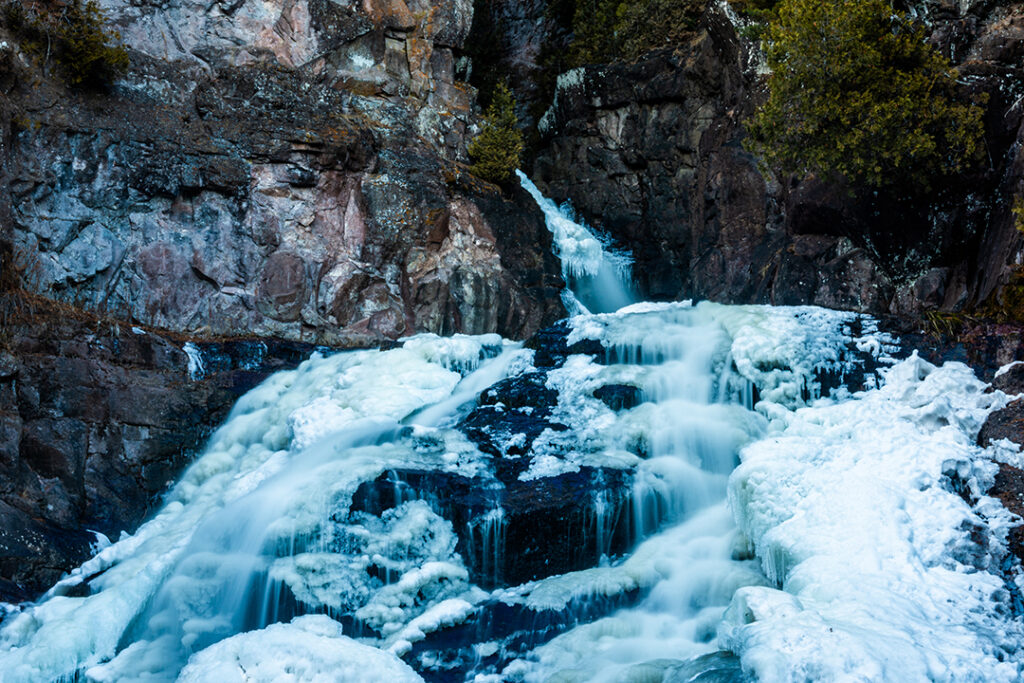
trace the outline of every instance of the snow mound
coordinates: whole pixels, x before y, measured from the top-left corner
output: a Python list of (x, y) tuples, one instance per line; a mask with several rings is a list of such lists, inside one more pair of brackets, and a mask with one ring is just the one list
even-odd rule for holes
[(192, 656), (178, 679), (179, 683), (283, 683), (287, 682), (334, 683), (415, 683), (422, 680), (410, 667), (389, 652), (359, 643), (342, 635), (340, 625), (328, 617), (318, 615), (300, 617), (288, 624), (275, 624), (261, 630), (240, 634), (224, 640)]

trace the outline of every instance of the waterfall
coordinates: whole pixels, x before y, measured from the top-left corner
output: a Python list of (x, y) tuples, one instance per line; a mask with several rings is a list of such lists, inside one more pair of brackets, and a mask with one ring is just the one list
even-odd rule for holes
[[(915, 356), (897, 362), (894, 341), (863, 316), (817, 308), (634, 303), (628, 287), (628, 262), (519, 176), (545, 214), (577, 313), (525, 345), (495, 336), (409, 337), (394, 348), (314, 355), (296, 369), (277, 373), (242, 398), (151, 519), (72, 572), (36, 603), (13, 607), (0, 626), (0, 681), (133, 681), (418, 680), (528, 681), (767, 680), (1016, 680), (1021, 672), (1021, 626), (1008, 618), (1005, 577), (998, 575), (1009, 519), (980, 494), (993, 457), (973, 444), (984, 415), (1007, 401), (958, 364), (935, 368)], [(951, 467), (977, 490), (984, 516), (942, 483)], [(843, 385), (830, 392), (823, 379), (838, 378), (875, 388), (854, 394)]]
[(517, 171), (517, 176), (523, 188), (534, 198), (545, 217), (546, 226), (552, 235), (555, 252), (561, 263), (563, 276), (567, 287), (562, 297), (567, 309), (571, 314), (613, 312), (635, 301), (631, 291), (631, 256), (627, 253), (606, 250), (607, 240), (603, 241), (577, 219), (568, 205), (560, 207), (553, 201), (543, 196), (534, 183), (521, 171)]

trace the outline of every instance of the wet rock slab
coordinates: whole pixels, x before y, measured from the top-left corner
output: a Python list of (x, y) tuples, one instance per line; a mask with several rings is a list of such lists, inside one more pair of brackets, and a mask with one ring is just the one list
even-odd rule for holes
[[(360, 486), (353, 498), (352, 509), (377, 515), (408, 500), (425, 500), (440, 514), (451, 522), (459, 537), (458, 550), (469, 568), (472, 581), (485, 588), (517, 585), (534, 580), (596, 566), (603, 555), (618, 555), (627, 551), (635, 540), (629, 536), (629, 474), (619, 470), (581, 468), (580, 471), (527, 481), (512, 480), (504, 483), (493, 479), (472, 479), (449, 473), (430, 471), (394, 471)], [(609, 512), (600, 517), (595, 505), (600, 496)], [(603, 524), (609, 530), (604, 535), (599, 527)]]
[(1024, 398), (1012, 402), (1002, 409), (992, 413), (985, 422), (978, 436), (979, 445), (987, 446), (996, 441), (1006, 439), (1019, 445), (1024, 445)]

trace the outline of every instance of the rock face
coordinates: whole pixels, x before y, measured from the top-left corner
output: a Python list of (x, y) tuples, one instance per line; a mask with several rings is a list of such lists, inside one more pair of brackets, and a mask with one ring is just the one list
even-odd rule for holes
[[(997, 441), (1004, 439), (1024, 447), (1024, 399), (1017, 399), (990, 415), (981, 429), (977, 440), (979, 445), (986, 447)], [(992, 488), (987, 493), (1000, 501), (1007, 510), (1024, 519), (1024, 470), (999, 461)], [(1013, 396), (1024, 394), (1024, 364), (1014, 363), (993, 379), (991, 387)], [(1024, 561), (1024, 523), (1018, 523), (1009, 530), (1007, 540), (1010, 552), (1020, 561)], [(1018, 330), (1017, 339), (1021, 338)]]
[(559, 315), (561, 282), (541, 215), (523, 192), (500, 193), (463, 172), (467, 136), (474, 130), (473, 90), (455, 79), (453, 50), (465, 39), (473, 17), (470, 0), (440, 2), (296, 0), (146, 3), (105, 0), (102, 8), (129, 48), (132, 65), (108, 93), (70, 91), (56, 78), (43, 77), (11, 36), (6, 43), (9, 85), (5, 98), (4, 192), (13, 228), (12, 239), (37, 291), (151, 326), (192, 333), (245, 334), (346, 344), (415, 333), (492, 332), (523, 338)]
[(208, 435), (224, 419), (236, 399), (270, 373), (296, 364), (313, 349), (307, 345), (275, 342), (236, 342), (196, 347), (207, 356), (205, 373), (189, 372), (189, 359), (179, 343), (151, 333), (114, 324), (52, 315), (49, 324), (15, 328), (0, 361), (0, 602), (32, 597), (89, 556), (98, 531), (116, 540), (121, 531), (135, 529)]
[[(541, 121), (541, 138), (532, 177), (552, 198), (572, 201), (578, 212), (634, 253), (641, 296), (659, 299), (705, 297), (725, 302), (806, 303), (878, 313), (913, 314), (929, 309), (958, 310), (1000, 302), (1000, 288), (1013, 281), (1024, 258), (1024, 239), (1012, 228), (1011, 199), (1024, 189), (1022, 112), (1017, 101), (1024, 88), (1024, 17), (1021, 3), (935, 1), (914, 4), (913, 10), (931, 25), (933, 41), (955, 61), (973, 99), (988, 94), (986, 126), (990, 164), (921, 200), (897, 197), (887, 200), (856, 198), (811, 178), (778, 180), (760, 172), (756, 159), (743, 150), (744, 124), (762, 94), (757, 48), (737, 35), (737, 18), (720, 3), (710, 3), (691, 40), (675, 49), (652, 52), (635, 62), (590, 66), (562, 74), (553, 104)], [(503, 21), (508, 70), (526, 74), (537, 73), (537, 27), (549, 26), (547, 42), (566, 40), (533, 4), (498, 2), (493, 14)], [(526, 101), (537, 97), (535, 82), (530, 80), (517, 94)], [(524, 29), (519, 13), (534, 11), (534, 28)]]
[[(87, 556), (97, 531), (111, 536), (134, 528), (238, 396), (271, 370), (299, 361), (312, 347), (297, 340), (351, 346), (421, 332), (492, 332), (523, 338), (560, 316), (562, 282), (542, 215), (524, 191), (499, 189), (475, 180), (464, 171), (466, 141), (475, 129), (474, 90), (455, 78), (455, 56), (473, 22), (471, 0), (234, 0), (230, 2), (101, 0), (109, 27), (120, 32), (132, 64), (106, 92), (67, 88), (58, 69), (20, 50), (17, 36), (1, 25), (3, 142), (0, 148), (0, 241), (12, 242), (28, 289), (122, 321), (118, 329), (62, 318), (60, 308), (1, 335), (10, 351), (0, 358), (0, 600), (31, 597)], [(196, 336), (229, 335), (265, 340), (214, 345), (206, 378), (190, 381), (181, 342), (126, 331), (135, 324)]]

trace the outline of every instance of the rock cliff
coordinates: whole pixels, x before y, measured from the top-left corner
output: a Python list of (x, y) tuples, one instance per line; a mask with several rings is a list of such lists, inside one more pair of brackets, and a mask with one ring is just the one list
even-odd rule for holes
[[(677, 48), (651, 52), (634, 62), (587, 66), (561, 75), (555, 98), (542, 120), (533, 174), (541, 188), (558, 200), (570, 199), (581, 214), (635, 254), (639, 289), (648, 298), (704, 297), (729, 302), (813, 303), (831, 307), (905, 315), (932, 309), (956, 311), (1002, 305), (1002, 287), (1013, 285), (1024, 256), (1024, 239), (1014, 230), (1010, 206), (1024, 186), (1021, 94), (1024, 90), (1024, 3), (931, 1), (907, 7), (930, 25), (933, 42), (957, 63), (966, 95), (981, 103), (986, 93), (987, 163), (922, 198), (912, 187), (887, 199), (857, 196), (810, 178), (775, 178), (759, 169), (757, 160), (743, 149), (744, 122), (763, 95), (758, 48), (739, 33), (744, 23), (724, 2), (710, 2), (691, 39)], [(544, 70), (539, 54), (565, 48), (566, 36), (545, 10), (550, 3), (516, 3), (488, 2), (503, 40), (504, 67), (520, 76), (519, 95), (525, 102), (546, 104), (536, 85)], [(518, 15), (532, 11), (532, 24)]]
[(540, 214), (522, 193), (501, 194), (464, 173), (466, 138), (475, 128), (473, 89), (456, 80), (453, 50), (461, 45), (471, 26), (472, 6), (468, 0), (442, 2), (294, 0), (211, 2), (184, 0), (151, 3), (105, 0), (101, 5), (128, 47), (132, 64), (107, 93), (70, 90), (19, 49), (13, 36), (4, 42), (6, 72), (3, 186), (16, 246), (37, 292), (157, 327), (198, 334), (250, 334), (342, 344), (420, 332), (491, 332), (522, 338), (559, 315), (560, 280)]

